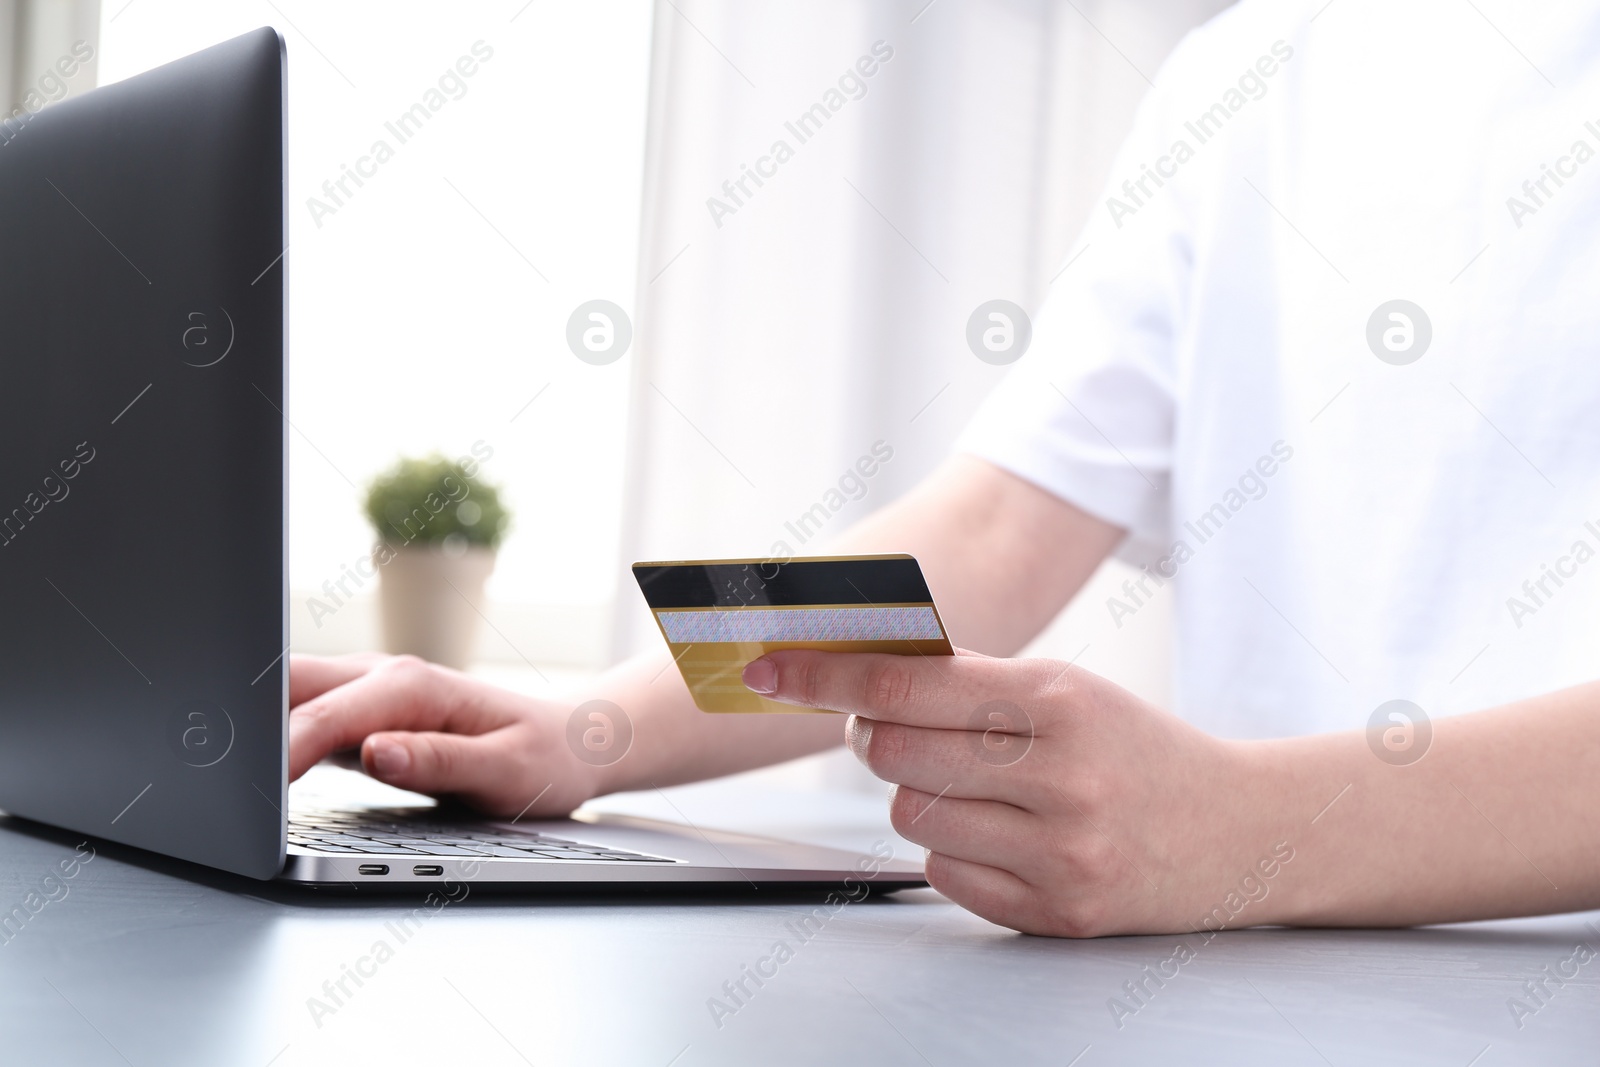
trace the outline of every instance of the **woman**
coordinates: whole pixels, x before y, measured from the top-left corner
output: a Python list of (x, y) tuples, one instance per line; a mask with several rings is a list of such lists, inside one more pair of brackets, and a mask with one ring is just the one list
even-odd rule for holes
[[(601, 696), (624, 708), (635, 726), (629, 758), (600, 769), (576, 760), (562, 740), (570, 705), (533, 700), (406, 658), (294, 659), (291, 670), (291, 773), (358, 743), (368, 773), (406, 789), (456, 794), (494, 813), (563, 813), (598, 793), (716, 776), (821, 750), (842, 741), (896, 789), (890, 810), (897, 831), (928, 848), (929, 882), (963, 907), (1020, 931), (1075, 936), (1280, 924), (1413, 924), (1600, 907), (1600, 690), (1595, 649), (1600, 630), (1600, 361), (1594, 358), (1600, 284), (1600, 115), (1584, 109), (1600, 96), (1600, 12), (1584, 4), (1497, 35), (1469, 5), (1453, 17), (1357, 1), (1310, 6), (1247, 1), (1188, 37), (1158, 77), (1072, 266), (1055, 284), (1028, 356), (988, 402), (951, 460), (921, 487), (840, 537), (831, 552), (914, 552), (953, 634), (974, 652), (951, 661), (790, 651), (751, 663), (745, 684), (778, 700), (853, 716), (705, 716), (658, 653), (621, 665), (572, 703)], [(1067, 663), (1005, 659), (1043, 627), (1113, 550), (1142, 570), (1106, 608), (1119, 626), (1170, 583), (1178, 627), (1174, 715)], [(1025, 754), (1014, 761), (984, 759), (972, 713), (999, 700)]]

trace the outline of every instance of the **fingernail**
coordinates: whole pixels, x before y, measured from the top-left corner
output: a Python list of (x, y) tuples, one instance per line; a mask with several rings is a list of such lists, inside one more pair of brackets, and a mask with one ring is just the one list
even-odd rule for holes
[(409, 768), (411, 761), (408, 750), (403, 746), (390, 739), (382, 738), (374, 738), (372, 745), (372, 761), (375, 769), (383, 776), (387, 777), (401, 775)]
[(852, 752), (861, 762), (865, 763), (867, 756), (874, 721), (858, 716), (852, 716), (848, 723), (846, 733), (847, 745)]
[(777, 690), (777, 672), (775, 666), (766, 658), (758, 658), (747, 665), (742, 672), (742, 679), (747, 688), (758, 694), (771, 694)]

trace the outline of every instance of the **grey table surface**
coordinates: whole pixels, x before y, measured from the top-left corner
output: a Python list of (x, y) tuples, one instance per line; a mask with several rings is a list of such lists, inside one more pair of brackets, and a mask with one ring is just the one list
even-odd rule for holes
[[(1453, 1067), (1600, 1062), (1600, 956), (1534, 1000), (1524, 983), (1565, 968), (1580, 942), (1600, 950), (1600, 913), (1400, 931), (1241, 931), (1190, 944), (1196, 955), (1131, 1013), (1115, 1018), (1110, 1001), (1133, 1004), (1122, 986), (1172, 956), (1179, 937), (1126, 937), (1077, 942), (1021, 936), (970, 915), (926, 889), (845, 906), (806, 941), (788, 924), (819, 905), (817, 898), (524, 899), (475, 894), (443, 908), (401, 943), (391, 925), (416, 899), (338, 899), (234, 878), (104, 845), (54, 899), (0, 946), (0, 1063), (80, 1065), (517, 1064), (626, 1064), (647, 1067), (797, 1063), (1102, 1065), (1183, 1062), (1290, 1065), (1400, 1063)], [(607, 801), (612, 809), (862, 849), (888, 839), (902, 856), (916, 853), (889, 831), (882, 801), (868, 796), (764, 788), (735, 780)], [(19, 902), (82, 839), (0, 817), (0, 910)], [(393, 951), (335, 1011), (314, 1011), (311, 999), (381, 940)], [(782, 939), (793, 952), (740, 1004), (723, 990)]]

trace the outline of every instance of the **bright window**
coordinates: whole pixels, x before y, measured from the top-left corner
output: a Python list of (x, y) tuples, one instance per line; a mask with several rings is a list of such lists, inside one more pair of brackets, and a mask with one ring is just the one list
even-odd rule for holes
[[(648, 85), (651, 5), (645, 0), (487, 5), (424, 3), (220, 3), (215, 0), (112, 0), (103, 8), (100, 77), (104, 85), (271, 22), (288, 41), (291, 370), (291, 584), (296, 596), (296, 646), (329, 647), (303, 631), (303, 600), (369, 550), (373, 538), (358, 508), (365, 481), (402, 453), (464, 454), (480, 440), (494, 450), (484, 475), (503, 485), (516, 517), (489, 591), (518, 649), (540, 659), (539, 638), (570, 617), (601, 621), (616, 589), (629, 356), (603, 367), (580, 362), (566, 347), (566, 321), (580, 303), (605, 298), (632, 312)], [(402, 127), (398, 120), (419, 103), (438, 108)], [(358, 187), (346, 168), (368, 172)], [(379, 141), (393, 153), (379, 164)]]

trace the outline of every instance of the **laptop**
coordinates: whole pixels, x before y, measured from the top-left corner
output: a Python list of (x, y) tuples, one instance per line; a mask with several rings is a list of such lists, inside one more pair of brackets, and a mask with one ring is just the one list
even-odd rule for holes
[(863, 886), (878, 892), (926, 884), (918, 863), (631, 818), (580, 813), (576, 819), (484, 821), (436, 806), (346, 805), (322, 795), (310, 809), (291, 810), (287, 777), (288, 645), (286, 224), (284, 41), (267, 27), (84, 96), (0, 121), (0, 809), (17, 816), (241, 875), (319, 886), (416, 887), (451, 881), (521, 887)]

